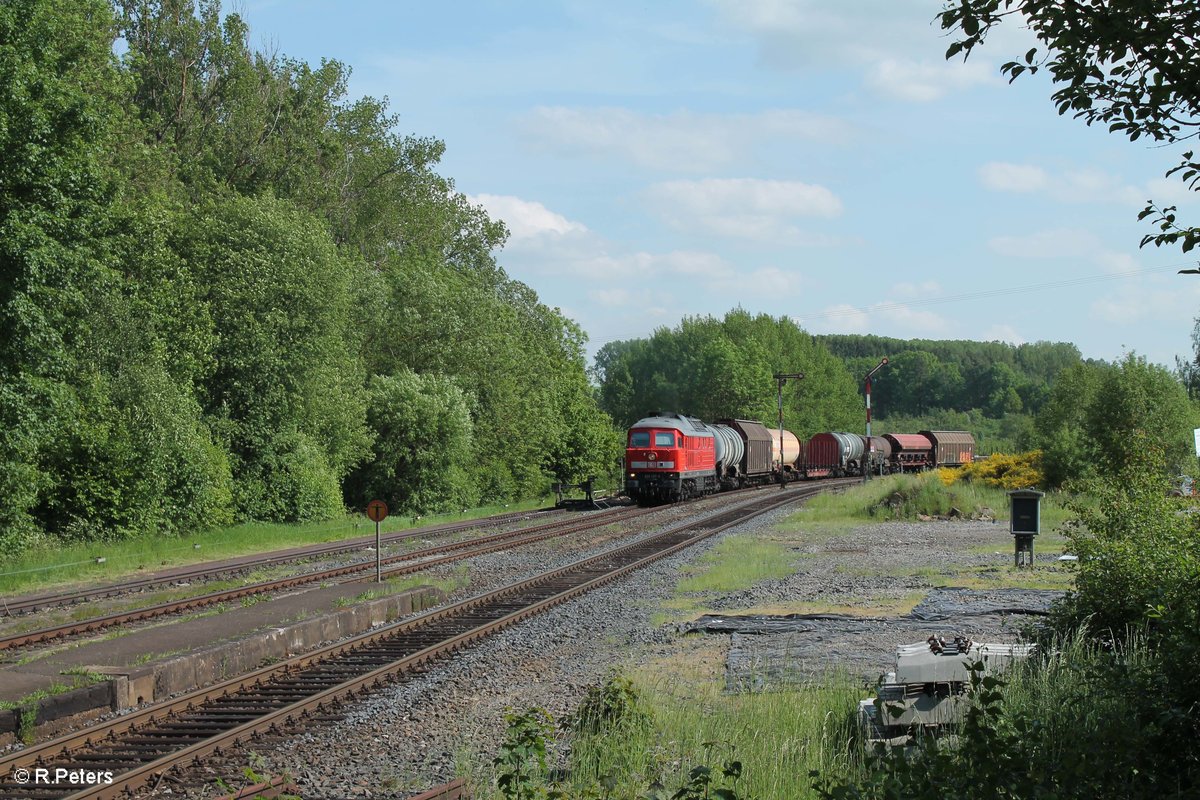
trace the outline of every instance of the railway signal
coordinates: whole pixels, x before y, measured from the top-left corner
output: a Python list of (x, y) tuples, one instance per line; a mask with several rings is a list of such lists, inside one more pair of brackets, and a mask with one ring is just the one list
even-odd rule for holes
[(863, 482), (866, 483), (870, 478), (870, 471), (874, 449), (871, 440), (871, 397), (872, 377), (883, 367), (889, 363), (888, 357), (883, 357), (879, 363), (867, 373), (864, 379), (864, 384), (866, 408), (866, 451), (864, 455), (864, 462), (862, 468)]
[(779, 483), (782, 490), (786, 484), (784, 473), (783, 453), (784, 445), (783, 411), (782, 394), (783, 387), (789, 379), (800, 381), (805, 378), (805, 373), (775, 373), (773, 376), (777, 383), (778, 420), (779, 434)]

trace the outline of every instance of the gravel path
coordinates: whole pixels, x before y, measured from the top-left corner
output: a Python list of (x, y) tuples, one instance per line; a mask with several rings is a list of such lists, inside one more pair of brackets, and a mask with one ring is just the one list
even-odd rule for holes
[[(503, 733), (505, 711), (541, 706), (557, 718), (573, 709), (589, 686), (605, 679), (614, 669), (678, 651), (681, 636), (710, 646), (714, 635), (685, 634), (680, 624), (653, 625), (664, 600), (678, 596), (675, 587), (680, 571), (715, 543), (711, 540), (598, 591), (554, 609), (486, 641), (446, 665), (376, 694), (350, 711), (344, 722), (322, 726), (237, 758), (271, 774), (286, 773), (296, 778), (304, 798), (391, 797), (414, 793), (454, 777), (458, 764), (481, 765), (491, 760)], [(887, 523), (853, 528), (833, 536), (809, 537), (793, 547), (801, 556), (796, 574), (706, 601), (706, 606), (727, 611), (757, 607), (846, 606), (872, 619), (829, 618), (801, 631), (773, 636), (719, 635), (730, 650), (729, 687), (763, 686), (801, 679), (836, 666), (876, 677), (891, 661), (896, 645), (924, 639), (931, 632), (965, 632), (977, 639), (1013, 638), (1012, 617), (984, 613), (953, 620), (924, 621), (904, 615), (874, 615), (871, 608), (930, 591), (938, 570), (1001, 568), (1011, 563), (1011, 538), (1006, 551), (988, 551), (987, 544), (1006, 540), (1006, 532), (989, 522)], [(499, 553), (476, 560), (472, 574), (490, 574), (496, 585), (608, 547), (557, 541), (515, 552)], [(736, 532), (767, 531), (785, 515), (779, 512), (744, 526)], [(472, 594), (490, 588), (486, 581), (472, 585)], [(1053, 555), (1039, 554), (1039, 563), (1053, 564)]]

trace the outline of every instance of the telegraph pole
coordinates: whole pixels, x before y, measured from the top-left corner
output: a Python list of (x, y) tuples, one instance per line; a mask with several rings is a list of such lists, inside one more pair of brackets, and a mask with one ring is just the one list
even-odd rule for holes
[(872, 378), (880, 369), (888, 364), (888, 357), (883, 357), (879, 363), (867, 373), (864, 379), (866, 410), (866, 446), (864, 450), (864, 463), (862, 468), (863, 482), (866, 483), (869, 479), (871, 464), (871, 456), (874, 451), (871, 441), (871, 398)]
[(782, 393), (783, 387), (789, 379), (798, 381), (805, 378), (804, 373), (775, 373), (773, 377), (777, 383), (777, 396), (779, 439), (779, 464), (778, 462), (780, 488), (783, 489), (785, 485), (783, 463), (783, 412)]

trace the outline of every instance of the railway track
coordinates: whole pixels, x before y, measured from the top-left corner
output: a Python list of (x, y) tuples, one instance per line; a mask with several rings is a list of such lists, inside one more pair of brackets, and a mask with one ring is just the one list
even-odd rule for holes
[(123, 797), (152, 785), (170, 770), (250, 740), (255, 735), (335, 717), (337, 705), (427, 667), (478, 640), (759, 515), (839, 485), (832, 481), (777, 493), (772, 492), (700, 520), (694, 520), (459, 603), (382, 628), (82, 731), (0, 758), (0, 792), (14, 800), (102, 799)]
[[(111, 628), (171, 615), (190, 612), (218, 604), (239, 601), (243, 598), (338, 580), (374, 571), (376, 563), (372, 560), (335, 568), (272, 580), (162, 603), (147, 607), (80, 620), (0, 637), (0, 652), (49, 642), (73, 636), (96, 633)], [(384, 574), (385, 578), (418, 572), (432, 567), (634, 518), (656, 510), (622, 507), (592, 513), (582, 520), (574, 519), (549, 523), (411, 551), (382, 559), (383, 565), (413, 563), (388, 569)]]
[[(226, 574), (287, 564), (309, 559), (359, 552), (368, 547), (374, 547), (374, 534), (339, 541), (305, 546), (262, 554), (256, 554), (215, 562), (206, 562), (164, 571), (143, 577), (106, 585), (4, 599), (0, 604), (0, 616), (10, 617), (138, 591), (185, 581), (212, 579)], [(533, 511), (511, 512), (481, 519), (440, 524), (407, 531), (382, 534), (382, 544), (393, 544), (409, 540), (450, 534), (476, 528), (493, 527), (532, 515), (548, 513), (554, 509), (540, 509)]]

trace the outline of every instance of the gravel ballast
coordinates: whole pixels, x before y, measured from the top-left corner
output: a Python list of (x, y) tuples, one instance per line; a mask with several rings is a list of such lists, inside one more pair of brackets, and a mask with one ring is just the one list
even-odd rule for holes
[[(397, 797), (452, 779), (462, 766), (485, 764), (493, 758), (505, 730), (505, 712), (539, 706), (559, 719), (574, 709), (588, 688), (620, 668), (649, 663), (692, 641), (720, 642), (729, 648), (728, 688), (737, 689), (771, 687), (839, 668), (864, 677), (879, 676), (894, 658), (896, 646), (922, 640), (932, 633), (964, 633), (978, 640), (1012, 640), (1022, 619), (1007, 613), (971, 613), (932, 619), (909, 614), (877, 614), (872, 611), (904, 597), (921, 597), (934, 588), (928, 570), (1005, 568), (1012, 563), (1012, 550), (987, 550), (1005, 531), (988, 522), (938, 521), (874, 523), (819, 537), (796, 536), (796, 573), (720, 597), (704, 597), (703, 607), (725, 613), (757, 608), (841, 606), (853, 610), (790, 633), (774, 635), (686, 633), (678, 622), (662, 624), (664, 601), (679, 597), (675, 587), (682, 571), (721, 538), (717, 537), (487, 639), (451, 661), (377, 693), (347, 711), (346, 719), (256, 748), (241, 761), (272, 775), (286, 773), (296, 780), (304, 798)], [(612, 546), (555, 541), (473, 560), (473, 578), (472, 595)], [(788, 514), (780, 511), (739, 527), (734, 533), (768, 532)], [(993, 594), (991, 610), (1013, 611), (1015, 599)], [(1054, 563), (1052, 555), (1039, 553), (1039, 565)], [(696, 512), (672, 509), (673, 518)]]

